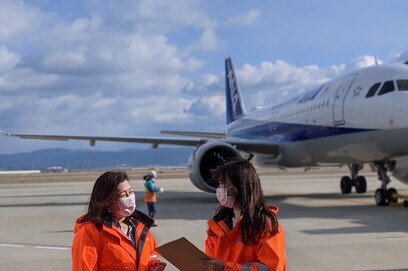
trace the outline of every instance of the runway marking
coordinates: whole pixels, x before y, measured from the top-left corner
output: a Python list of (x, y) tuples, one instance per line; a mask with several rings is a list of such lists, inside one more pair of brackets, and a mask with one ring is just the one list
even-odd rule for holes
[(48, 245), (35, 244), (21, 243), (16, 243), (0, 242), (0, 247), (19, 248), (34, 248), (38, 249), (57, 250), (70, 250), (71, 248), (70, 246), (66, 246)]

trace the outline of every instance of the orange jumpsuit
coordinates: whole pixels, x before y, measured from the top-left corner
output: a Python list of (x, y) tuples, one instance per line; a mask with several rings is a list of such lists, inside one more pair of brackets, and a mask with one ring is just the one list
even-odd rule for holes
[[(252, 245), (247, 245), (242, 242), (241, 233), (241, 225), (242, 215), (238, 220), (236, 226), (230, 230), (224, 220), (216, 221), (214, 218), (208, 221), (207, 238), (205, 244), (205, 250), (207, 255), (221, 260), (225, 262), (225, 266), (224, 270), (229, 271), (247, 270), (255, 271), (257, 270), (286, 271), (286, 264), (285, 241), (284, 232), (282, 227), (279, 222), (278, 231), (275, 235), (265, 234), (261, 239), (258, 244)], [(278, 208), (271, 205), (270, 210), (277, 215)]]
[(137, 249), (121, 230), (108, 221), (104, 222), (102, 229), (98, 229), (94, 223), (88, 220), (86, 215), (79, 218), (76, 223), (74, 232), (75, 232), (72, 249), (72, 271), (97, 271), (108, 270), (113, 271), (117, 270), (123, 271), (127, 270), (136, 271), (147, 271), (154, 260), (158, 255), (154, 250), (157, 246), (157, 242), (149, 229), (153, 222), (148, 216), (136, 210), (131, 219), (135, 226), (135, 237)]

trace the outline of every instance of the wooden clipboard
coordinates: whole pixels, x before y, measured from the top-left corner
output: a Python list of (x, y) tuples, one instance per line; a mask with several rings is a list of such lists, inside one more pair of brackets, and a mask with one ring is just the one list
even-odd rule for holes
[(170, 262), (181, 271), (207, 271), (207, 269), (202, 265), (201, 260), (206, 259), (211, 259), (202, 251), (184, 237), (173, 241), (172, 241), (160, 246), (155, 249), (160, 255)]

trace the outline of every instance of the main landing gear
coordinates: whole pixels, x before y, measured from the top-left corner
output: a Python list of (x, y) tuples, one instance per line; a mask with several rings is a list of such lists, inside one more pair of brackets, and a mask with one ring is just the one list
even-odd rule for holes
[[(378, 174), (378, 178), (382, 183), (380, 188), (375, 191), (375, 201), (378, 206), (387, 206), (391, 203), (396, 203), (400, 196), (395, 188), (387, 188), (387, 186), (390, 182), (390, 178), (387, 174), (388, 171), (392, 171), (396, 165), (396, 161), (377, 161), (373, 163), (377, 170)], [(404, 202), (404, 206), (405, 204), (407, 202)]]
[[(391, 180), (387, 174), (389, 170), (390, 171), (394, 170), (396, 163), (395, 161), (376, 161), (372, 163), (377, 168), (378, 178), (381, 182), (381, 187), (375, 191), (375, 201), (378, 206), (387, 206), (391, 204), (396, 204), (398, 201), (398, 199), (403, 199), (403, 206), (408, 208), (408, 195), (403, 195), (398, 193), (396, 189), (392, 187), (387, 189), (387, 186)], [(341, 178), (340, 187), (343, 194), (350, 194), (354, 185), (357, 193), (365, 193), (367, 189), (367, 184), (366, 180), (364, 176), (358, 175), (358, 172), (364, 167), (360, 164), (348, 164), (351, 174), (351, 178), (348, 176), (344, 176)]]
[(358, 172), (363, 168), (363, 164), (352, 164), (348, 166), (351, 172), (351, 178), (348, 176), (344, 176), (341, 178), (340, 185), (341, 190), (343, 194), (350, 194), (354, 185), (355, 188), (357, 193), (365, 193), (367, 189), (367, 184), (366, 179), (364, 176), (358, 175)]

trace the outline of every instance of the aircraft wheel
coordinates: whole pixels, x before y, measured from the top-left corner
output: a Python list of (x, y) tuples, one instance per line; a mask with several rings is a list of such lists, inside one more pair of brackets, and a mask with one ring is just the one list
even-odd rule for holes
[(341, 191), (343, 194), (347, 194), (351, 193), (353, 183), (352, 182), (351, 178), (347, 176), (343, 176), (341, 179), (340, 185)]
[(375, 191), (375, 199), (377, 206), (387, 206), (389, 203), (387, 198), (387, 194), (385, 189), (380, 188)]
[(394, 203), (398, 201), (398, 199), (397, 194), (398, 194), (396, 189), (394, 188), (391, 188), (387, 189), (387, 198), (389, 202), (393, 202)]
[(408, 200), (404, 200), (403, 202), (403, 206), (406, 207), (408, 207)]
[(357, 176), (356, 181), (355, 179), (356, 192), (359, 193), (366, 193), (367, 188), (367, 184), (366, 179), (364, 176)]

